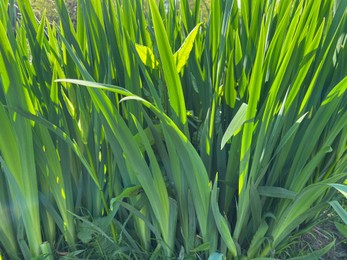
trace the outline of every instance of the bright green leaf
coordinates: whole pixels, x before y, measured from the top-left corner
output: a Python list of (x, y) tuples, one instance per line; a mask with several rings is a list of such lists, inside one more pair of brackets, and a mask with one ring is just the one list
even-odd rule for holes
[(135, 44), (135, 47), (138, 54), (141, 60), (144, 64), (152, 69), (154, 69), (158, 67), (159, 63), (157, 59), (155, 58), (154, 54), (150, 48), (139, 44)]
[(199, 31), (200, 27), (202, 23), (198, 23), (194, 28), (189, 34), (178, 51), (174, 54), (174, 59), (176, 63), (177, 72), (180, 73), (182, 69), (186, 64), (188, 60), (191, 50), (192, 50), (195, 39)]

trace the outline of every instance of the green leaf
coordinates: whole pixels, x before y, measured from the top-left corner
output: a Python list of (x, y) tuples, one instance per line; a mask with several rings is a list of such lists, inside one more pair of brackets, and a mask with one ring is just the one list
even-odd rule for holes
[(339, 202), (335, 200), (336, 201), (332, 201), (328, 203), (333, 207), (337, 214), (338, 214), (345, 224), (346, 226), (347, 224), (347, 211), (341, 206)]
[(343, 237), (347, 239), (347, 225), (346, 225), (336, 222), (335, 225), (336, 228)]
[(231, 235), (226, 219), (221, 215), (218, 204), (217, 194), (217, 190), (218, 174), (216, 176), (215, 182), (213, 186), (211, 197), (211, 206), (216, 225), (221, 236), (224, 242), (227, 246), (233, 256), (237, 256), (237, 251), (236, 246)]
[(329, 186), (334, 187), (336, 189), (343, 195), (347, 198), (347, 185), (339, 184), (329, 184)]
[(156, 4), (154, 0), (149, 0), (150, 10), (152, 15), (152, 19), (155, 35), (160, 57), (162, 68), (163, 68), (164, 76), (167, 86), (168, 93), (170, 101), (170, 105), (174, 113), (173, 118), (174, 122), (180, 127), (187, 136), (189, 136), (187, 122), (187, 115), (185, 101), (181, 83), (177, 71), (167, 33), (165, 28), (163, 22)]
[(276, 198), (290, 199), (293, 200), (297, 194), (297, 193), (286, 189), (281, 187), (265, 186), (259, 186), (258, 189), (259, 194), (262, 196)]
[(222, 138), (221, 143), (221, 150), (223, 149), (225, 145), (229, 140), (230, 138), (239, 132), (240, 129), (245, 122), (246, 120), (246, 114), (248, 106), (247, 104), (243, 103), (239, 109), (236, 113), (225, 132)]
[(191, 250), (189, 251), (193, 253), (197, 252), (206, 251), (209, 249), (209, 243), (204, 243)]
[(257, 255), (258, 254), (259, 254), (258, 250), (259, 250), (263, 242), (266, 238), (266, 232), (267, 232), (269, 227), (265, 221), (263, 221), (259, 227), (252, 240), (248, 250), (247, 252), (247, 256), (251, 259)]
[(101, 189), (101, 185), (99, 182), (98, 177), (95, 171), (83, 155), (79, 147), (76, 142), (77, 141), (71, 140), (71, 139), (67, 134), (55, 125), (45, 119), (45, 118), (28, 113), (21, 110), (15, 109), (13, 108), (11, 109), (19, 113), (23, 116), (37, 123), (41, 124), (54, 133), (65, 142), (68, 146), (68, 147), (72, 149), (78, 157), (92, 178), (95, 182), (99, 189)]
[(112, 212), (114, 210), (113, 205), (113, 204), (122, 200), (125, 198), (127, 198), (138, 195), (142, 188), (140, 185), (138, 185), (136, 186), (129, 187), (124, 189), (123, 192), (116, 197), (111, 199), (110, 202), (110, 208)]
[(179, 49), (174, 55), (174, 60), (176, 63), (176, 68), (178, 73), (180, 73), (182, 69), (187, 63), (191, 50), (192, 50), (195, 39), (199, 31), (200, 27), (202, 23), (198, 23), (194, 28), (189, 34)]
[(159, 63), (157, 59), (155, 58), (154, 54), (150, 48), (139, 44), (135, 44), (135, 47), (138, 54), (141, 60), (144, 64), (152, 69), (156, 69), (158, 67)]

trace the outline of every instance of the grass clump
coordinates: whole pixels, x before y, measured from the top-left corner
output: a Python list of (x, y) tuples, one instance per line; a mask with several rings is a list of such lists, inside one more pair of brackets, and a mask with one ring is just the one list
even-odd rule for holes
[[(0, 40), (0, 118), (2, 125), (0, 132), (0, 204), (3, 209), (0, 225), (0, 248), (12, 259), (63, 255), (86, 258), (179, 258), (210, 257), (234, 259), (279, 256), (289, 247), (288, 241), (304, 234), (319, 221), (322, 214), (337, 196), (331, 184), (344, 182), (347, 172), (347, 118), (346, 103), (347, 73), (344, 67), (346, 59), (347, 1), (290, 1), (212, 1), (207, 21), (202, 23), (201, 0), (191, 4), (182, 0), (178, 8), (175, 1), (79, 0), (77, 7), (76, 23), (71, 18), (64, 0), (55, 0), (59, 24), (51, 24), (44, 13), (38, 22), (29, 0), (21, 0), (18, 4), (22, 17), (14, 28), (7, 11), (13, 1), (1, 1)], [(326, 254), (335, 244), (331, 243), (308, 254), (314, 258)]]

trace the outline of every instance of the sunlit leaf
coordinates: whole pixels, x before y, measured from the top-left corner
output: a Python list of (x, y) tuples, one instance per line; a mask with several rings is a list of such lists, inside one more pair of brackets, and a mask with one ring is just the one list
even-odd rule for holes
[(182, 69), (186, 64), (188, 60), (190, 54), (194, 44), (195, 39), (200, 29), (201, 23), (198, 23), (194, 28), (188, 35), (187, 37), (179, 49), (174, 55), (174, 60), (176, 63), (177, 72), (180, 73)]
[(154, 69), (158, 67), (159, 63), (155, 57), (151, 49), (150, 48), (139, 44), (135, 44), (135, 47), (138, 54), (141, 60), (144, 64), (152, 69)]

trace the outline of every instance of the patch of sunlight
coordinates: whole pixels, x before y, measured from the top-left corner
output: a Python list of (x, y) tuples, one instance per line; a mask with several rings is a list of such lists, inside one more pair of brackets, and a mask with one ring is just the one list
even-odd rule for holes
[(66, 195), (64, 190), (62, 187), (61, 192), (61, 194), (63, 199), (66, 200)]

